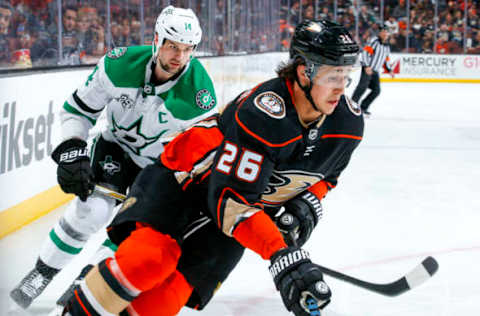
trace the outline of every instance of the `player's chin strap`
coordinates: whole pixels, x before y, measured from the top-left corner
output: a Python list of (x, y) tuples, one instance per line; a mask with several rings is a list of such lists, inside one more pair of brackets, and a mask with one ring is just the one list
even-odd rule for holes
[(316, 66), (314, 64), (310, 63), (307, 62), (305, 66), (305, 74), (310, 81), (306, 86), (303, 86), (298, 78), (298, 75), (295, 76), (295, 80), (299, 86), (304, 92), (307, 99), (311, 104), (315, 111), (321, 112), (315, 103), (311, 95), (311, 91), (313, 87), (313, 79), (315, 76), (317, 72)]

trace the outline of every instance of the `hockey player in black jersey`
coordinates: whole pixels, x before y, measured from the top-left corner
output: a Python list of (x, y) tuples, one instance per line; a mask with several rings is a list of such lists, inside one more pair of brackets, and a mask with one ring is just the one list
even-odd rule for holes
[[(277, 77), (244, 92), (227, 105), (221, 114), (196, 124), (178, 136), (167, 145), (158, 162), (145, 168), (136, 179), (127, 199), (109, 229), (109, 237), (119, 247), (114, 256), (103, 261), (88, 273), (66, 305), (64, 312), (71, 315), (123, 314), (128, 315), (175, 315), (184, 305), (201, 310), (209, 301), (215, 290), (228, 276), (240, 259), (245, 248), (249, 248), (271, 262), (270, 273), (287, 309), (297, 315), (310, 315), (311, 306), (324, 307), (330, 302), (331, 293), (318, 266), (310, 260), (307, 252), (301, 248), (322, 216), (321, 200), (329, 190), (336, 186), (338, 178), (347, 165), (353, 152), (362, 139), (364, 122), (360, 109), (343, 94), (360, 49), (343, 26), (329, 21), (304, 21), (297, 26), (292, 40), (289, 62), (280, 66)], [(279, 216), (275, 215), (283, 205), (285, 211)]]

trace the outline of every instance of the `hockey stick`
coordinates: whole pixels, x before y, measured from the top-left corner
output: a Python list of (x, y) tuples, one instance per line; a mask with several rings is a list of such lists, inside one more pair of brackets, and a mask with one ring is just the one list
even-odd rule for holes
[[(332, 277), (338, 279), (367, 290), (383, 295), (392, 297), (397, 296), (414, 288), (425, 282), (435, 274), (439, 267), (438, 262), (432, 257), (430, 256), (425, 259), (411, 271), (402, 277), (395, 281), (390, 283), (380, 284), (364, 281), (320, 265), (319, 266), (323, 273)], [(94, 190), (99, 193), (116, 199), (123, 202), (127, 197), (123, 194), (119, 193), (105, 187), (97, 184)]]
[[(407, 274), (395, 281), (390, 283), (380, 284), (364, 281), (320, 265), (318, 265), (320, 269), (323, 273), (332, 277), (373, 292), (383, 295), (392, 297), (397, 296), (418, 286), (426, 281), (436, 273), (439, 267), (438, 262), (433, 257), (429, 256), (423, 260), (423, 261)], [(296, 231), (289, 232), (290, 238), (296, 246)]]
[(126, 195), (122, 194), (103, 186), (96, 184), (94, 188), (94, 191), (101, 194), (115, 199), (121, 202), (122, 202), (126, 199)]
[(320, 268), (324, 274), (329, 275), (329, 276), (346, 282), (367, 290), (383, 295), (392, 297), (397, 296), (418, 286), (426, 281), (436, 273), (439, 267), (438, 262), (433, 257), (429, 256), (423, 260), (423, 261), (407, 274), (395, 281), (390, 283), (380, 284), (364, 281), (330, 269), (322, 266)]

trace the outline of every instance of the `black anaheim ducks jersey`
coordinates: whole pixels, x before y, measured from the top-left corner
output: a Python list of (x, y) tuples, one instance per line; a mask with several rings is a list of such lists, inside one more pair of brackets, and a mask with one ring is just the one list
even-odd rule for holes
[(292, 83), (281, 78), (276, 78), (261, 84), (255, 88), (242, 94), (225, 109), (218, 120), (218, 126), (224, 138), (217, 151), (209, 179), (208, 193), (210, 210), (224, 232), (230, 235), (238, 224), (264, 206), (278, 206), (320, 181), (325, 181), (329, 188), (336, 186), (338, 177), (348, 164), (352, 153), (362, 139), (364, 123), (360, 108), (346, 97), (342, 97), (334, 112), (305, 127), (301, 123), (297, 114), (293, 100), (293, 90)]
[[(214, 116), (197, 123), (177, 136), (166, 146), (160, 158), (162, 167), (158, 174), (144, 174), (151, 169), (142, 171), (131, 190), (132, 199), (127, 200), (114, 221), (114, 225), (127, 221), (138, 221), (151, 224), (159, 230), (175, 236), (175, 231), (182, 230), (180, 216), (188, 222), (189, 212), (206, 212), (228, 236), (232, 236), (236, 226), (266, 207), (277, 208), (303, 191), (325, 184), (325, 191), (336, 186), (338, 177), (347, 165), (354, 150), (361, 141), (364, 123), (360, 109), (347, 99), (342, 97), (334, 112), (305, 127), (299, 120), (293, 100), (292, 83), (280, 78), (276, 78), (263, 83), (251, 90), (243, 93), (230, 103), (219, 116)], [(143, 198), (147, 191), (151, 196)]]

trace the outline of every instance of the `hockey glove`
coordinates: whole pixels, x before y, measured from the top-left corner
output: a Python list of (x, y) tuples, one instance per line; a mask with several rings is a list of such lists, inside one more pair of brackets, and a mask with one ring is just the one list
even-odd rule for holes
[(311, 262), (308, 252), (298, 247), (289, 247), (280, 250), (273, 255), (271, 259), (271, 265), (269, 269), (272, 275), (277, 289), (280, 293), (284, 304), (287, 310), (291, 311), (297, 316), (304, 316), (311, 315), (310, 310), (312, 304), (308, 301), (312, 299), (321, 310), (330, 302), (331, 292), (328, 286), (323, 280), (323, 275), (318, 266)]
[(286, 242), (289, 246), (295, 246), (302, 247), (309, 238), (322, 215), (323, 209), (320, 200), (313, 194), (307, 191), (284, 204), (285, 211), (281, 215), (276, 218), (276, 224), (278, 228), (283, 235)]
[(94, 186), (94, 175), (91, 167), (87, 149), (87, 144), (84, 140), (74, 138), (63, 142), (52, 152), (52, 159), (58, 164), (57, 171), (57, 180), (62, 190), (66, 193), (72, 193), (77, 195), (82, 201), (86, 200), (93, 190)]

